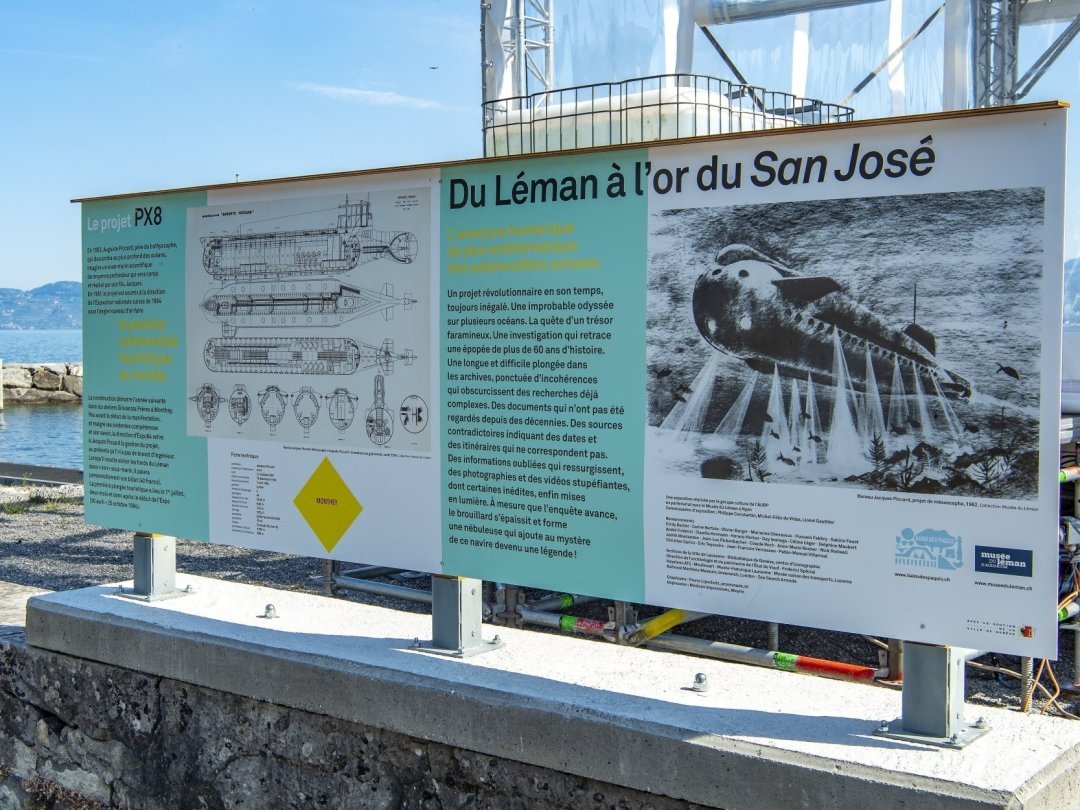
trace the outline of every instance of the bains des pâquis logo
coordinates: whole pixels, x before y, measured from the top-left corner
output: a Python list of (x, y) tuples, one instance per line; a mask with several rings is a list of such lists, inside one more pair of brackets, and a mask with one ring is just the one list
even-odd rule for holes
[(895, 565), (943, 571), (955, 571), (963, 566), (963, 554), (962, 541), (959, 536), (954, 536), (947, 531), (929, 528), (916, 532), (910, 528), (904, 528), (895, 538)]

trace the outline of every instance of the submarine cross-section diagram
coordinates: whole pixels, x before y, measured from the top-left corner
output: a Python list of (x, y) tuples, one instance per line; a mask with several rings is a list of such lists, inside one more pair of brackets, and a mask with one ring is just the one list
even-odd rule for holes
[(281, 328), (334, 327), (353, 319), (381, 313), (385, 321), (393, 318), (395, 308), (411, 309), (416, 300), (408, 293), (395, 298), (393, 285), (386, 283), (380, 291), (345, 285), (333, 279), (313, 279), (289, 283), (264, 280), (232, 284), (210, 291), (199, 306), (207, 317), (220, 322), (224, 337), (232, 337), (241, 328)]
[(415, 235), (405, 231), (378, 230), (371, 227), (373, 219), (370, 201), (349, 202), (347, 198), (339, 208), (336, 224), (330, 227), (242, 233), (202, 237), (202, 264), (207, 273), (220, 281), (307, 275), (335, 275), (349, 271), (360, 265), (385, 257), (404, 264), (412, 263), (417, 255), (418, 242)]

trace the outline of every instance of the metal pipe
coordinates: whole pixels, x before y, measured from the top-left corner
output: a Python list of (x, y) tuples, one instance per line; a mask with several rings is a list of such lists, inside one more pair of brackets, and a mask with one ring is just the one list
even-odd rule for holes
[(851, 681), (869, 682), (881, 677), (885, 672), (868, 667), (780, 652), (776, 652), (682, 636), (667, 633), (646, 642), (648, 647), (710, 657), (733, 662)]
[(636, 626), (627, 627), (626, 643), (636, 646), (669, 631), (674, 627), (712, 614), (677, 609), (673, 609), (665, 612)]
[(1021, 702), (1020, 712), (1025, 713), (1030, 712), (1033, 694), (1033, 658), (1024, 656), (1020, 660), (1020, 680)]
[(778, 651), (780, 643), (779, 640), (779, 624), (775, 622), (767, 622), (767, 646), (770, 651)]
[(363, 579), (386, 576), (392, 574), (399, 573), (402, 569), (393, 567), (369, 565), (364, 565), (359, 567), (339, 572), (343, 576)]
[(770, 18), (827, 9), (879, 2), (881, 0), (695, 0), (694, 5), (694, 14), (696, 22), (701, 25), (722, 24)]
[(530, 624), (582, 634), (602, 637), (612, 641), (616, 639), (613, 625), (597, 620), (587, 619), (531, 609), (519, 604), (518, 611), (523, 623)]
[(545, 90), (554, 90), (555, 35), (554, 24), (554, 13), (553, 0), (548, 4), (547, 15), (547, 24), (544, 32), (545, 52), (544, 80), (545, 82)]
[(334, 579), (334, 587), (367, 593), (392, 598), (402, 599), (430, 605), (432, 601), (432, 596), (430, 592), (403, 586), (351, 578), (343, 576), (339, 576)]
[(491, 8), (490, 3), (484, 2), (480, 2), (480, 33), (481, 55), (481, 81), (482, 99), (485, 103), (490, 100), (489, 95), (489, 85), (491, 82), (489, 78), (493, 64), (487, 54), (487, 35), (486, 31), (487, 17), (487, 13)]
[(513, 0), (514, 4), (514, 96), (524, 96), (528, 94), (527, 72), (526, 23), (526, 17), (525, 0)]
[[(646, 646), (720, 659), (735, 662), (807, 674), (814, 674), (837, 679), (862, 682), (869, 682), (884, 675), (884, 671), (869, 667), (735, 645), (667, 633), (663, 633), (645, 641)], [(611, 641), (616, 641), (615, 627), (610, 623), (535, 610), (519, 605), (518, 610), (524, 623), (604, 638)]]
[(597, 597), (567, 594), (556, 594), (535, 600), (526, 606), (530, 609), (536, 611), (565, 610), (577, 605), (598, 601)]
[(1021, 25), (1042, 24), (1056, 22), (1071, 22), (1080, 12), (1080, 0), (1027, 0), (1022, 5), (1019, 16)]
[(694, 37), (696, 28), (695, 13), (694, 7), (697, 0), (678, 0), (678, 15), (675, 33), (675, 61), (673, 73), (678, 74), (692, 74), (694, 45)]
[(561, 629), (561, 621), (564, 617), (559, 614), (546, 611), (535, 610), (519, 605), (518, 610), (524, 624), (528, 624), (555, 629)]

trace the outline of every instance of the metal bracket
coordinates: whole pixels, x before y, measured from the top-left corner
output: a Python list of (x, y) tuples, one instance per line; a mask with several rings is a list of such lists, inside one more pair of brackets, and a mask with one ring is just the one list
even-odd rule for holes
[(518, 609), (518, 605), (521, 594), (517, 585), (498, 585), (495, 591), (495, 600), (491, 620), (493, 624), (512, 627), (522, 627), (522, 618)]
[(616, 600), (608, 608), (609, 624), (614, 624), (614, 639), (618, 644), (638, 646), (644, 639), (632, 643), (630, 637), (634, 632), (638, 622), (638, 612), (633, 603), (620, 600)]
[(416, 648), (425, 652), (461, 658), (469, 657), (503, 647), (505, 643), (496, 635), (491, 641), (485, 641), (482, 636), (482, 582), (478, 579), (439, 575), (432, 575), (432, 639), (428, 648), (417, 641)]
[(964, 723), (964, 678), (965, 656), (960, 648), (931, 645), (913, 642), (903, 642), (903, 661), (902, 715), (890, 723), (882, 722), (873, 733), (877, 736), (953, 749), (961, 749), (990, 731), (989, 724), (981, 717), (973, 723)]
[(132, 590), (127, 590), (120, 585), (119, 595), (136, 600), (149, 602), (180, 597), (192, 593), (193, 589), (189, 586), (184, 589), (177, 589), (175, 580), (176, 574), (175, 537), (151, 534), (139, 532), (134, 535), (134, 580)]

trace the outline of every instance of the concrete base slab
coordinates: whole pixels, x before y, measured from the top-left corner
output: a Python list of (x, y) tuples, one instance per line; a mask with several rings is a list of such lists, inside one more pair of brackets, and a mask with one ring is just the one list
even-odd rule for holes
[[(122, 598), (116, 585), (32, 597), (27, 608), (27, 641), (39, 647), (556, 770), (729, 810), (779, 807), (1060, 808), (1077, 806), (1080, 788), (1080, 723), (1001, 710), (968, 707), (968, 714), (984, 716), (993, 731), (960, 752), (874, 736), (879, 723), (900, 713), (900, 694), (895, 691), (536, 632), (498, 628), (504, 647), (471, 659), (446, 659), (416, 650), (414, 641), (431, 639), (430, 617), (314, 596), (181, 575), (177, 586), (193, 585), (195, 593), (181, 600), (144, 604)], [(691, 690), (695, 673), (705, 672), (712, 687), (706, 694)], [(277, 619), (264, 618), (266, 604), (275, 604)]]

